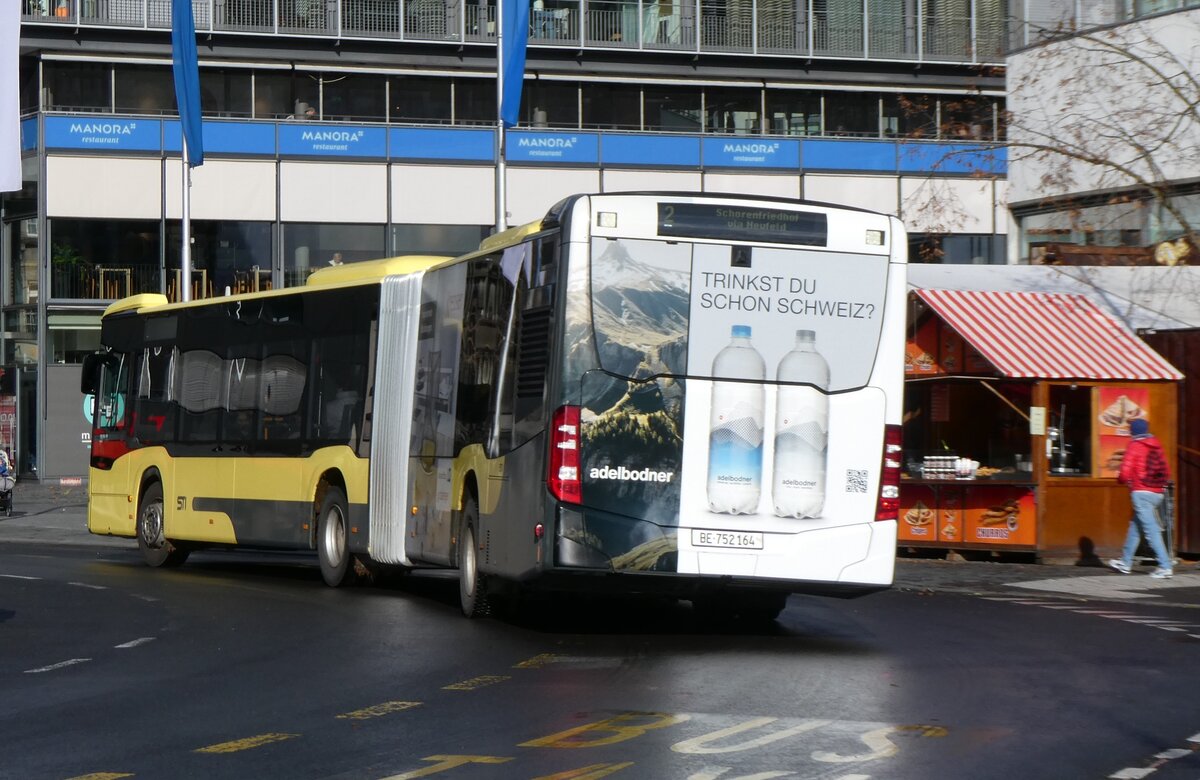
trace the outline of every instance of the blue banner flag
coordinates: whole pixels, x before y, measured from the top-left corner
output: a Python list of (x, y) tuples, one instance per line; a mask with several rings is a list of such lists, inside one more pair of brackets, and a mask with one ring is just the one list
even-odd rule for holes
[(503, 81), (503, 103), (500, 109), (500, 117), (505, 127), (511, 127), (517, 124), (519, 116), (525, 67), (529, 27), (530, 0), (500, 0), (503, 5), (503, 34), (501, 58), (501, 77)]
[(190, 167), (203, 164), (203, 146), (201, 104), (196, 37), (193, 15), (192, 0), (172, 0), (172, 42), (173, 70), (176, 98)]

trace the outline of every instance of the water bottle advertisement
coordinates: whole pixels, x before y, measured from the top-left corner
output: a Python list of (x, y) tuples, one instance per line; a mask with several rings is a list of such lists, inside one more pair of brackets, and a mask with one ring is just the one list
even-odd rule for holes
[(878, 392), (867, 387), (878, 344), (887, 276), (887, 258), (810, 251), (704, 245), (694, 247), (690, 293), (688, 356), (689, 379), (684, 425), (685, 446), (681, 490), (681, 524), (735, 530), (742, 528), (762, 530), (841, 517), (859, 519), (872, 510), (876, 497), (862, 487), (878, 479), (880, 450), (863, 446), (883, 424), (883, 406), (861, 398)]

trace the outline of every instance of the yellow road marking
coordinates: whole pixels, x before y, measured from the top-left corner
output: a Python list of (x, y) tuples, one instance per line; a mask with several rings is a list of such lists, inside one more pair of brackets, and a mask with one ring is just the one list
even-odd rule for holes
[(132, 777), (133, 775), (129, 773), (100, 772), (83, 775), (67, 779), (70, 780), (117, 780), (120, 778)]
[(290, 739), (300, 736), (299, 734), (279, 733), (268, 733), (226, 742), (220, 743), (197, 749), (193, 752), (211, 754), (220, 754), (236, 752)]
[(547, 653), (543, 653), (530, 658), (524, 661), (515, 664), (513, 668), (541, 668), (547, 665), (555, 663), (566, 657), (559, 654)]
[(600, 721), (573, 728), (545, 737), (521, 743), (519, 747), (576, 748), (585, 748), (615, 744), (643, 735), (646, 731), (667, 727), (689, 720), (691, 715), (675, 715), (667, 713), (639, 712), (628, 712)]
[(363, 720), (409, 709), (420, 706), (422, 702), (400, 701), (389, 701), (362, 709), (337, 715), (337, 719), (348, 719)]
[(499, 764), (514, 760), (510, 757), (475, 756), (463, 755), (433, 755), (420, 760), (439, 763), (424, 768), (387, 777), (382, 780), (412, 780), (456, 768), (468, 764)]
[(442, 687), (445, 690), (457, 690), (468, 691), (505, 681), (511, 679), (508, 675), (484, 675)]
[(633, 765), (633, 761), (614, 764), (596, 764), (576, 769), (537, 778), (534, 780), (598, 780)]

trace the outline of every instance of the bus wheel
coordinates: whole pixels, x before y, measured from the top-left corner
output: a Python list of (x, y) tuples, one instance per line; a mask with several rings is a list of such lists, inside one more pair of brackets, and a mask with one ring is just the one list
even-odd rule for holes
[(147, 564), (152, 567), (171, 567), (181, 565), (186, 560), (189, 551), (185, 548), (178, 547), (165, 537), (163, 493), (161, 483), (153, 482), (143, 494), (140, 504), (137, 523), (137, 537), (139, 548)]
[(326, 490), (320, 506), (317, 527), (317, 550), (323, 579), (328, 586), (335, 587), (350, 583), (353, 579), (348, 537), (347, 501), (343, 492), (338, 488), (330, 486)]
[(471, 495), (464, 500), (462, 515), (462, 525), (459, 549), (459, 571), (460, 601), (463, 614), (469, 618), (483, 617), (489, 614), (491, 610), (488, 592), (488, 577), (478, 572), (478, 548), (475, 534), (478, 526), (479, 514), (476, 500)]

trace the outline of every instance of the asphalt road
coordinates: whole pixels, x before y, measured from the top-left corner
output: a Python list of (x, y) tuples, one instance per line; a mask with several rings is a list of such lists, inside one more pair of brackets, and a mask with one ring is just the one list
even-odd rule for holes
[[(1197, 656), (1200, 652), (1200, 612), (1180, 598), (1101, 599), (1009, 584), (976, 591), (912, 586), (851, 601), (793, 597), (778, 623), (765, 627), (715, 627), (701, 623), (684, 602), (544, 601), (515, 616), (470, 622), (458, 615), (456, 584), (444, 576), (415, 576), (336, 592), (323, 586), (314, 559), (296, 555), (196, 552), (179, 571), (148, 570), (129, 541), (80, 538), (68, 506), (24, 516), (35, 529), (21, 533), (13, 517), (0, 524), (0, 778), (484, 778), (819, 778), (830, 780), (897, 778), (1133, 778), (1153, 767), (1155, 780), (1200, 776)], [(1079, 584), (1103, 573), (1073, 573), (1046, 581)], [(1112, 574), (1109, 582), (1151, 582)]]

